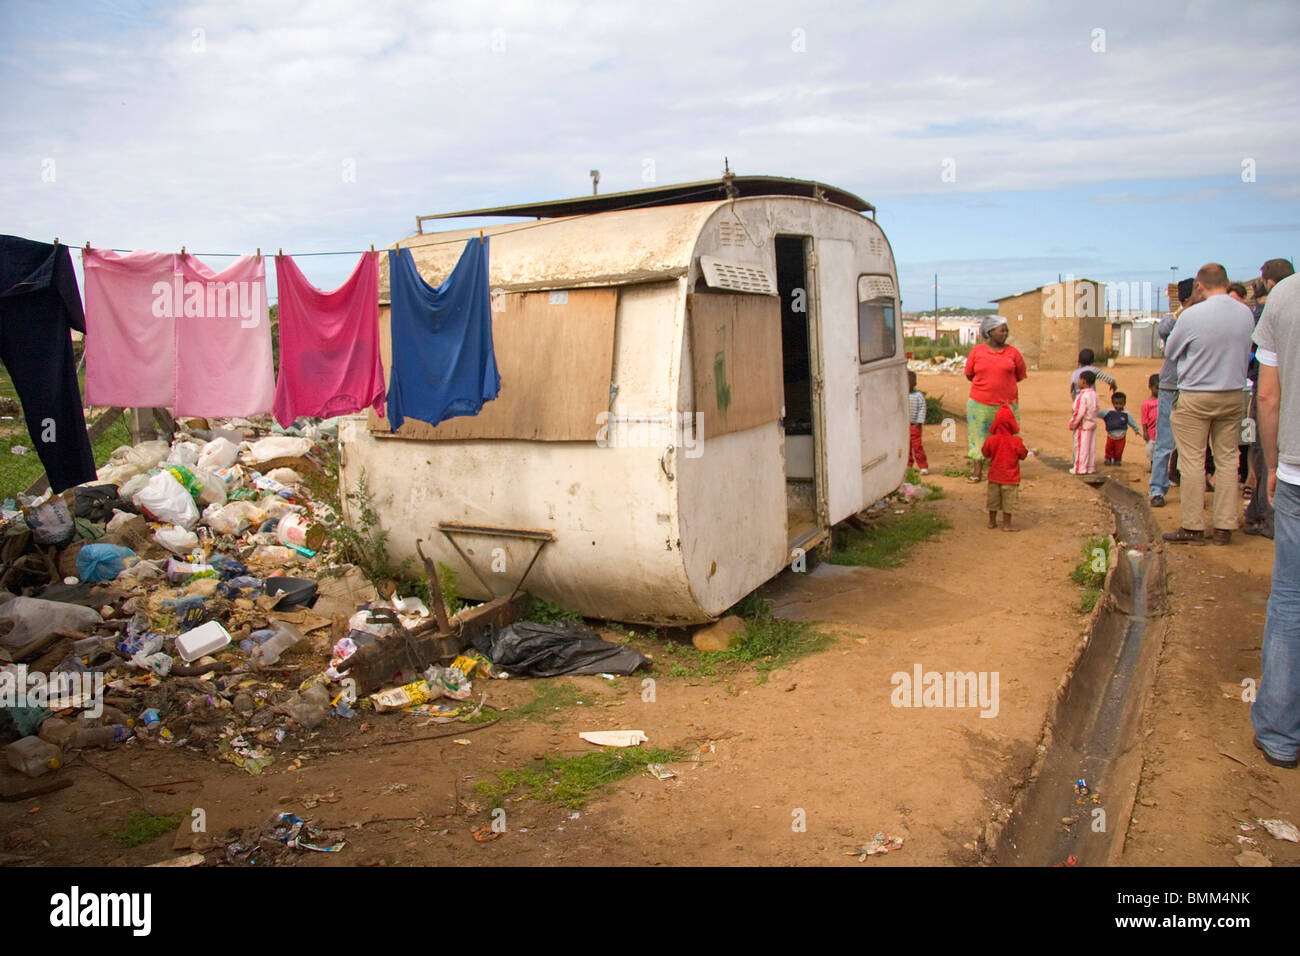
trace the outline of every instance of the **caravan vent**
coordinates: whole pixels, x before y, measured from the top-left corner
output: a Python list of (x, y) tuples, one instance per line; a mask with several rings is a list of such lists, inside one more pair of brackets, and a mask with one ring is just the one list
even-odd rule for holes
[(884, 244), (882, 238), (873, 236), (869, 241), (869, 250), (872, 255), (877, 256), (883, 255), (884, 251)]
[(729, 291), (776, 296), (777, 292), (773, 278), (762, 268), (757, 266), (726, 261), (710, 256), (700, 256), (700, 266), (707, 284), (712, 288)]
[(745, 246), (745, 233), (740, 223), (724, 219), (719, 219), (719, 244), (725, 246)]
[(886, 276), (860, 276), (858, 282), (858, 297), (860, 302), (865, 302), (880, 298), (893, 299), (895, 294), (893, 280)]

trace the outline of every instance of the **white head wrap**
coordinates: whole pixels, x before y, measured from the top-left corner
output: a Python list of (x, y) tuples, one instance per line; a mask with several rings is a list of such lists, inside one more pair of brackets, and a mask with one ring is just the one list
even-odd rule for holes
[(1008, 324), (1007, 319), (1001, 315), (995, 314), (986, 317), (982, 320), (980, 330), (983, 338), (988, 338), (991, 332), (1000, 326)]

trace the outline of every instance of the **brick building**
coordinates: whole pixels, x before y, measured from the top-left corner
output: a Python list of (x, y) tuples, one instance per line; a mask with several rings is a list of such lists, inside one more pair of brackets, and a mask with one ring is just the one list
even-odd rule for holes
[(1072, 368), (1076, 366), (1078, 352), (1084, 348), (1092, 348), (1100, 360), (1106, 350), (1105, 331), (1107, 308), (1104, 284), (1084, 278), (1069, 278), (1063, 281), (1042, 286), (1026, 292), (993, 300), (1000, 315), (1007, 319), (1010, 331), (1010, 342), (1022, 352), (1028, 365), (1039, 368)]

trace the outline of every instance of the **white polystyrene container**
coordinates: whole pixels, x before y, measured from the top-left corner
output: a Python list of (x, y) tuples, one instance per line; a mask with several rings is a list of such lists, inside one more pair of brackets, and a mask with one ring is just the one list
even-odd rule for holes
[(230, 635), (219, 622), (211, 621), (178, 636), (175, 641), (175, 647), (179, 656), (188, 663), (229, 645), (231, 641)]

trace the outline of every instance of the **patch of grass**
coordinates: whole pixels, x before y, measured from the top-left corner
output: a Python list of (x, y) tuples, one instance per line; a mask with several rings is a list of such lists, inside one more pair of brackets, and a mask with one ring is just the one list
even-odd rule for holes
[(366, 474), (364, 469), (359, 477), (356, 491), (347, 493), (347, 500), (354, 505), (358, 527), (350, 527), (339, 517), (336, 523), (326, 525), (328, 535), (337, 542), (347, 558), (361, 569), (372, 582), (394, 581), (407, 586), (405, 594), (419, 590), (411, 586), (414, 581), (410, 573), (412, 561), (409, 557), (399, 564), (394, 564), (387, 553), (388, 531), (379, 527), (379, 515), (375, 512)]
[(458, 612), (464, 605), (458, 588), (458, 584), (453, 569), (439, 562), (436, 566), (439, 587), (447, 614), (451, 616)]
[(1081, 589), (1077, 610), (1082, 613), (1090, 613), (1094, 608), (1102, 593), (1102, 589), (1109, 566), (1111, 540), (1107, 537), (1089, 537), (1083, 548), (1084, 555), (1079, 564), (1071, 571), (1069, 576)]
[(933, 536), (950, 527), (947, 521), (935, 514), (923, 511), (914, 511), (902, 516), (893, 516), (891, 520), (879, 521), (864, 531), (848, 530), (836, 533), (836, 547), (831, 559), (832, 564), (881, 568), (895, 567), (904, 563), (911, 548), (917, 543)]
[(124, 847), (134, 847), (148, 843), (164, 835), (175, 831), (183, 819), (183, 815), (169, 816), (160, 816), (141, 811), (131, 815), (123, 829), (118, 831), (101, 830), (101, 835)]
[[(27, 490), (45, 471), (37, 454), (22, 418), (18, 415), (9, 425), (13, 426), (0, 441), (0, 499), (13, 498)], [(91, 445), (96, 467), (102, 467), (108, 460), (113, 450), (119, 446), (130, 444), (129, 420), (124, 414), (105, 430)], [(15, 444), (28, 448), (25, 455), (13, 455), (10, 450)], [(87, 427), (94, 423), (88, 420)]]
[(581, 613), (568, 609), (557, 603), (543, 600), (538, 598), (533, 598), (532, 610), (528, 617), (530, 621), (545, 624), (554, 624), (558, 622), (583, 622)]
[(686, 751), (674, 749), (630, 747), (599, 750), (570, 757), (546, 757), (522, 767), (497, 772), (497, 783), (482, 781), (475, 785), (475, 792), (489, 798), (495, 807), (501, 806), (506, 798), (521, 788), (525, 797), (569, 808), (581, 808), (596, 791), (620, 779), (644, 771), (649, 763), (668, 763), (686, 758)]
[(970, 473), (968, 469), (958, 468), (947, 468), (941, 473), (947, 477), (967, 477)]
[(918, 469), (913, 466), (909, 466), (905, 471), (904, 482), (916, 485), (920, 485), (930, 490), (931, 494), (927, 500), (939, 500), (946, 497), (945, 491), (940, 487), (934, 484), (923, 481)]
[(770, 671), (786, 667), (796, 659), (825, 650), (833, 640), (829, 635), (819, 632), (812, 622), (784, 620), (773, 616), (770, 601), (753, 592), (727, 612), (746, 619), (746, 631), (730, 649), (719, 651), (701, 651), (691, 645), (668, 642), (664, 648), (668, 675), (675, 677), (711, 677), (734, 673), (746, 665), (752, 665), (759, 674), (759, 683), (763, 683)]

